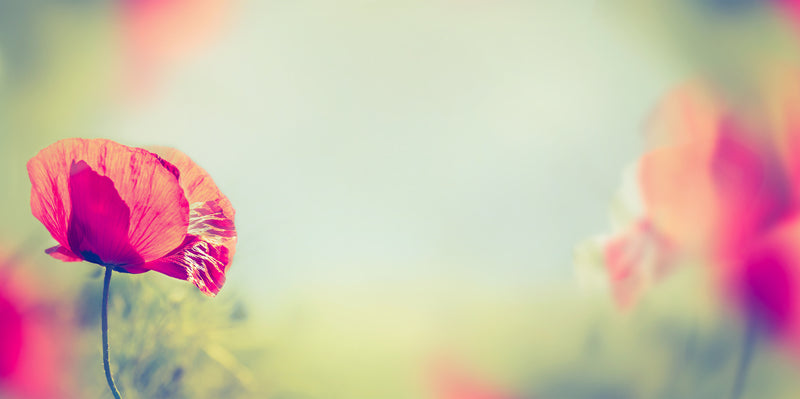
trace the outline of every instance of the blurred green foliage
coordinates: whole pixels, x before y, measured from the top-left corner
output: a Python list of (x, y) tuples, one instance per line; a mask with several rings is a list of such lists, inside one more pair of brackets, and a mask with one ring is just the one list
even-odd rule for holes
[[(109, 315), (112, 373), (123, 396), (129, 398), (194, 398), (253, 397), (258, 390), (258, 382), (246, 364), (261, 356), (262, 346), (248, 328), (245, 305), (232, 294), (212, 299), (198, 292), (194, 286), (158, 275), (148, 276), (133, 276), (117, 273), (112, 280)], [(77, 297), (78, 302), (76, 320), (84, 329), (81, 347), (85, 364), (81, 366), (83, 386), (90, 389), (86, 397), (103, 397), (108, 394), (102, 369), (99, 365), (99, 315), (103, 280), (96, 275), (84, 285)]]
[(771, 73), (775, 67), (797, 63), (798, 57), (797, 33), (774, 6), (777, 2), (745, 0), (679, 0), (671, 1), (649, 0), (614, 0), (601, 2), (601, 9), (609, 13), (622, 32), (639, 45), (639, 49), (650, 54), (662, 62), (661, 66), (678, 67), (687, 78), (694, 78), (700, 76), (726, 91), (726, 98), (752, 105), (752, 98), (765, 75)]

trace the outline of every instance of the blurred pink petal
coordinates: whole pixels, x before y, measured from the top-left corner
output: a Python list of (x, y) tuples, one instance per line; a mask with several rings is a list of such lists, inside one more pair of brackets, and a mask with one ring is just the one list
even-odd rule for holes
[(70, 349), (74, 344), (75, 335), (72, 326), (64, 319), (57, 316), (64, 313), (64, 305), (59, 303), (59, 313), (42, 295), (42, 288), (22, 274), (16, 266), (13, 275), (6, 265), (1, 265), (0, 270), (0, 397), (8, 397), (27, 399), (50, 399), (55, 398), (66, 399), (78, 397), (71, 385), (72, 355)]
[(769, 232), (754, 238), (752, 243), (742, 248), (737, 261), (726, 263), (727, 267), (722, 270), (721, 283), (731, 303), (736, 304), (743, 314), (782, 341), (790, 343), (792, 348), (800, 355), (800, 248), (797, 244), (797, 238), (800, 233), (800, 214), (795, 214), (774, 226)]
[(658, 114), (655, 134), (662, 143), (642, 156), (641, 183), (647, 216), (652, 220), (655, 228), (677, 244), (687, 249), (698, 250), (711, 257), (735, 254), (738, 248), (788, 213), (791, 205), (788, 183), (769, 135), (751, 126), (747, 119), (736, 114), (719, 99), (714, 103), (708, 92), (693, 86), (680, 89), (668, 97)]
[(681, 247), (702, 247), (714, 229), (715, 215), (720, 199), (715, 192), (709, 167), (717, 136), (718, 120), (720, 111), (706, 89), (700, 85), (689, 84), (669, 94), (656, 111), (648, 126), (648, 139), (653, 147), (643, 155), (640, 161), (640, 184), (646, 214), (655, 228)]
[[(606, 245), (605, 259), (617, 302), (628, 307), (645, 286), (646, 270), (664, 270), (676, 253), (690, 254), (706, 261), (726, 283), (741, 288), (736, 291), (741, 297), (768, 298), (761, 294), (765, 273), (778, 270), (762, 258), (750, 259), (747, 267), (741, 262), (750, 255), (750, 247), (795, 213), (795, 193), (797, 189), (785, 165), (795, 165), (795, 154), (784, 149), (775, 138), (796, 139), (795, 135), (773, 131), (776, 127), (727, 105), (723, 98), (704, 86), (692, 83), (670, 93), (655, 114), (649, 126), (648, 137), (653, 146), (640, 160), (640, 182), (645, 211), (641, 221)], [(782, 302), (771, 298), (757, 301), (774, 310), (780, 308)], [(785, 325), (785, 311), (775, 311), (782, 316), (770, 316), (777, 324)], [(656, 254), (648, 260), (644, 255), (649, 252)], [(788, 154), (789, 161), (784, 161), (780, 154)]]
[(517, 398), (509, 393), (484, 379), (479, 378), (475, 375), (464, 368), (450, 361), (440, 361), (432, 370), (433, 373), (432, 378), (434, 397), (438, 399), (512, 399)]
[(135, 94), (147, 93), (155, 80), (174, 64), (194, 53), (214, 38), (225, 24), (235, 0), (122, 0), (122, 9), (124, 50), (127, 57), (126, 64), (129, 89)]
[(800, 0), (773, 0), (774, 3), (777, 3), (780, 8), (794, 25), (796, 28), (800, 28)]
[(645, 219), (640, 219), (624, 232), (610, 239), (604, 246), (604, 259), (614, 298), (618, 306), (623, 309), (629, 308), (633, 305), (644, 290), (667, 273), (675, 255), (671, 244), (657, 231), (653, 229), (651, 223)]

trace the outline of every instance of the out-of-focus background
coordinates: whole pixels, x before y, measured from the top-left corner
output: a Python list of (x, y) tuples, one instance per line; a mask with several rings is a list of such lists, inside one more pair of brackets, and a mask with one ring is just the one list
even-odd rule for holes
[[(624, 170), (645, 150), (643, 127), (664, 92), (698, 74), (718, 80), (736, 93), (765, 62), (792, 63), (797, 57), (792, 26), (766, 2), (750, 1), (541, 1), (430, 0), (418, 1), (127, 0), (0, 0), (0, 254), (0, 314), (26, 326), (19, 337), (5, 337), (6, 372), (0, 362), (0, 398), (97, 398), (109, 396), (100, 365), (99, 308), (102, 282), (96, 264), (59, 262), (42, 253), (54, 241), (30, 213), (26, 161), (55, 140), (70, 137), (104, 137), (132, 146), (162, 145), (180, 149), (208, 171), (236, 208), (239, 240), (235, 260), (219, 297), (207, 299), (189, 284), (156, 273), (114, 276), (110, 309), (112, 369), (126, 398), (418, 399), (535, 398), (728, 398), (740, 362), (741, 322), (712, 298), (702, 272), (691, 268), (674, 273), (634, 308), (620, 309), (614, 303), (599, 254), (586, 239), (606, 232)], [(789, 398), (799, 387), (795, 365), (766, 343), (752, 361), (744, 398)], [(25, 360), (49, 369), (17, 366)]]

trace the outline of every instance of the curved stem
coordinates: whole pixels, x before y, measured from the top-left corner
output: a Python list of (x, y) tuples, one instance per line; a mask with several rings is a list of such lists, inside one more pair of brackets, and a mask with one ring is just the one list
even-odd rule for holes
[(109, 295), (110, 281), (112, 273), (112, 267), (106, 265), (106, 270), (104, 280), (103, 295), (101, 312), (102, 318), (101, 325), (102, 333), (103, 355), (103, 362), (106, 379), (110, 389), (115, 398), (116, 399), (122, 399), (115, 385), (110, 369), (108, 335), (108, 323), (107, 312)]
[(742, 345), (742, 350), (737, 370), (731, 397), (733, 399), (737, 399), (741, 398), (744, 392), (748, 373), (750, 367), (754, 356), (759, 333), (758, 328), (758, 320), (753, 316), (749, 316), (746, 322), (744, 335)]

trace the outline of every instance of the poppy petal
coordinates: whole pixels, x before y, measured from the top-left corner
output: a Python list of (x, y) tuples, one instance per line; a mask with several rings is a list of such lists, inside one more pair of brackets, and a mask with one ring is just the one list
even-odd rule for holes
[(125, 265), (142, 263), (141, 259), (129, 242), (128, 235), (130, 219), (130, 209), (120, 197), (111, 179), (95, 172), (83, 160), (72, 164), (69, 182), (69, 189), (72, 208), (68, 231), (68, 240), (71, 251), (88, 261), (104, 265)]
[(143, 268), (160, 272), (171, 277), (189, 281), (199, 288), (203, 293), (209, 296), (214, 296), (219, 292), (225, 281), (225, 270), (230, 263), (231, 257), (227, 247), (223, 245), (217, 245), (203, 240), (196, 236), (189, 235), (180, 247), (165, 257), (145, 264)]
[(175, 149), (166, 147), (152, 147), (151, 150), (160, 157), (176, 167), (179, 172), (179, 182), (185, 193), (187, 199), (190, 204), (201, 202), (213, 201), (217, 201), (223, 212), (227, 217), (233, 220), (235, 212), (230, 202), (225, 195), (223, 195), (208, 173), (183, 153)]
[(45, 250), (45, 253), (51, 256), (56, 259), (60, 260), (64, 262), (78, 262), (83, 261), (83, 259), (71, 252), (68, 248), (58, 245), (53, 247), (52, 247)]
[(237, 237), (233, 220), (227, 217), (221, 205), (219, 200), (216, 200), (193, 204), (190, 213), (190, 222), (188, 230), (188, 234), (195, 235), (205, 240), (213, 243), (217, 245), (224, 245), (232, 248)]
[(71, 212), (67, 181), (68, 171), (67, 166), (53, 165), (52, 161), (58, 161), (48, 154), (43, 157), (41, 153), (29, 161), (27, 167), (32, 186), (30, 204), (33, 216), (41, 222), (56, 241), (63, 247), (68, 248), (67, 231), (69, 216)]
[(224, 245), (228, 250), (231, 258), (235, 252), (236, 234), (234, 220), (235, 212), (230, 201), (218, 188), (208, 173), (194, 162), (186, 155), (175, 149), (163, 147), (157, 147), (152, 149), (160, 157), (178, 169), (179, 173), (179, 182), (185, 193), (191, 208), (188, 234), (197, 236), (204, 240), (217, 245)]
[[(69, 193), (69, 176), (73, 162), (84, 161), (88, 167), (99, 175), (110, 179), (119, 196), (130, 209), (130, 218), (128, 234), (129, 242), (145, 262), (159, 258), (169, 253), (183, 242), (188, 227), (189, 205), (175, 176), (156, 155), (142, 149), (129, 147), (105, 139), (65, 139), (48, 146), (28, 162), (28, 171), (32, 184), (31, 205), (34, 216), (41, 221), (61, 246), (69, 247), (67, 231), (72, 209)], [(70, 247), (74, 254), (78, 251)]]

